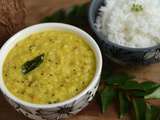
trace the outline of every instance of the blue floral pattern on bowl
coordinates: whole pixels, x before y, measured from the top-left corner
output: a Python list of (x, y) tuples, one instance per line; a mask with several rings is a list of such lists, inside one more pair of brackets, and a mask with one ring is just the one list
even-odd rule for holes
[(21, 113), (25, 116), (35, 120), (59, 120), (64, 118), (68, 118), (70, 116), (77, 114), (79, 112), (90, 103), (93, 98), (94, 97), (99, 85), (99, 83), (98, 81), (96, 85), (95, 85), (94, 89), (91, 89), (84, 95), (79, 99), (76, 100), (71, 103), (67, 104), (66, 105), (53, 108), (47, 109), (37, 109), (29, 108), (25, 106), (21, 105), (7, 97), (8, 96), (5, 96), (6, 100), (16, 109), (16, 111)]

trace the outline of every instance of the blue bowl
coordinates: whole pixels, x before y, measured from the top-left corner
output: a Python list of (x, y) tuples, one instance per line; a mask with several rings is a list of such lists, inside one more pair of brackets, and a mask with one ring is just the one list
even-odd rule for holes
[(98, 39), (99, 42), (101, 42), (101, 48), (105, 56), (106, 56), (112, 60), (113, 61), (120, 64), (134, 65), (137, 64), (142, 65), (147, 64), (151, 64), (160, 62), (160, 45), (154, 46), (155, 47), (141, 48), (131, 48), (119, 45), (112, 42), (107, 39), (101, 32), (97, 31), (95, 24), (96, 18), (99, 12), (99, 8), (103, 5), (105, 0), (92, 0), (89, 10), (89, 23), (92, 29), (96, 35)]

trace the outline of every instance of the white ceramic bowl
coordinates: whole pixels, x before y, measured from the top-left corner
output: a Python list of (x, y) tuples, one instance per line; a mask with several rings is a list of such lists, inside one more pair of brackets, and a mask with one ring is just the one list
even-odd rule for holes
[[(42, 24), (34, 25), (32, 26), (24, 29), (19, 32), (9, 39), (3, 46), (0, 51), (0, 59), (1, 57), (0, 64), (0, 88), (7, 100), (17, 111), (22, 113), (26, 116), (32, 119), (39, 120), (52, 120), (64, 118), (77, 113), (83, 109), (83, 108), (89, 104), (89, 103), (93, 98), (95, 94), (99, 84), (102, 66), (102, 56), (99, 48), (94, 39), (88, 34), (80, 29), (70, 25), (59, 23), (46, 23)], [(86, 41), (90, 46), (94, 52), (96, 57), (96, 72), (93, 79), (86, 89), (84, 89), (81, 93), (70, 99), (59, 103), (47, 105), (41, 105), (29, 103), (22, 100), (16, 97), (12, 94), (9, 91), (5, 85), (2, 75), (4, 61), (9, 51), (14, 47), (16, 43), (22, 40), (26, 37), (36, 32), (44, 31), (49, 29), (52, 29), (65, 30), (74, 32), (84, 38)]]

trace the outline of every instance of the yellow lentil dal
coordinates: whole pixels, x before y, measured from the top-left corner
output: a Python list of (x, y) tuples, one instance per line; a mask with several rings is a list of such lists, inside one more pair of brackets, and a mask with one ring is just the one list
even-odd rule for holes
[[(50, 104), (64, 101), (73, 97), (79, 93), (86, 88), (93, 78), (96, 68), (96, 61), (94, 52), (92, 50), (82, 37), (71, 32), (56, 30), (49, 30), (33, 34), (21, 41), (16, 44), (11, 50), (7, 56), (3, 66), (3, 78), (6, 85), (8, 89), (12, 94), (21, 99), (28, 102), (38, 104)], [(23, 74), (21, 70), (23, 64), (27, 61), (31, 60), (40, 54), (44, 54), (44, 60), (38, 67), (26, 74)]]

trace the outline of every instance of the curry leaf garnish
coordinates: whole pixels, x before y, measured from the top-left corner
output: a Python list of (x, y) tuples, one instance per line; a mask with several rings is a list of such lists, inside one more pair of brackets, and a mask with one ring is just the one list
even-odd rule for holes
[(120, 92), (118, 93), (119, 105), (119, 118), (122, 119), (129, 111), (129, 104), (130, 104), (128, 100), (124, 94), (125, 93)]
[(126, 90), (143, 90), (143, 89), (139, 83), (135, 81), (127, 81), (127, 82), (123, 84), (122, 88)]
[(145, 113), (144, 115), (146, 108), (146, 104), (144, 100), (145, 99), (133, 99), (132, 102), (133, 103), (134, 115), (132, 115), (136, 118), (133, 120), (145, 120)]
[[(103, 83), (100, 88), (101, 88), (99, 92), (101, 100), (101, 106), (102, 112), (105, 112), (109, 106), (110, 105), (114, 102), (113, 101), (117, 102), (117, 99), (115, 101), (114, 98), (117, 98), (118, 98), (119, 114), (120, 119), (122, 119), (128, 114), (126, 113), (130, 113), (130, 109), (132, 109), (135, 118), (133, 119), (136, 120), (155, 120), (153, 119), (149, 119), (148, 117), (153, 115), (154, 116), (156, 115), (152, 114), (152, 110), (150, 110), (150, 115), (149, 114), (147, 118), (146, 112), (148, 112), (149, 112), (149, 110), (147, 111), (147, 103), (145, 102), (145, 98), (148, 99), (155, 98), (160, 99), (160, 88), (158, 83), (151, 82), (147, 81), (149, 82), (138, 83), (133, 76), (126, 74), (122, 73), (118, 74), (113, 74), (102, 77), (103, 79)], [(153, 112), (155, 109), (154, 107), (154, 109)]]
[(158, 88), (159, 86), (160, 88), (160, 84), (148, 81), (146, 82), (141, 83), (141, 86), (143, 89), (145, 91)]
[(103, 112), (107, 111), (106, 110), (113, 101), (113, 99), (116, 95), (116, 93), (112, 88), (108, 87), (106, 87), (101, 93), (100, 95), (101, 97), (102, 113)]
[(112, 76), (110, 76), (106, 79), (106, 83), (109, 85), (122, 85), (127, 81), (135, 77), (132, 76), (124, 73), (120, 73), (122, 74), (116, 74)]
[(160, 118), (160, 109), (154, 106), (152, 106), (148, 104), (146, 106), (146, 110), (145, 117), (146, 119), (144, 120), (159, 120)]
[(158, 88), (150, 94), (145, 96), (145, 99), (160, 99), (160, 87)]
[(44, 54), (42, 54), (34, 58), (33, 59), (26, 62), (21, 66), (21, 70), (23, 74), (26, 74), (38, 67), (44, 60)]
[(141, 91), (133, 90), (135, 91), (131, 91), (131, 93), (133, 97), (143, 97), (143, 99), (145, 95), (149, 94), (148, 90), (147, 92), (145, 91)]
[(144, 91), (135, 91), (137, 90), (133, 91), (132, 92), (133, 96), (138, 97), (144, 97), (152, 93), (159, 87), (160, 87), (160, 84), (148, 81), (146, 82), (144, 82), (138, 85), (142, 88), (140, 89)]

